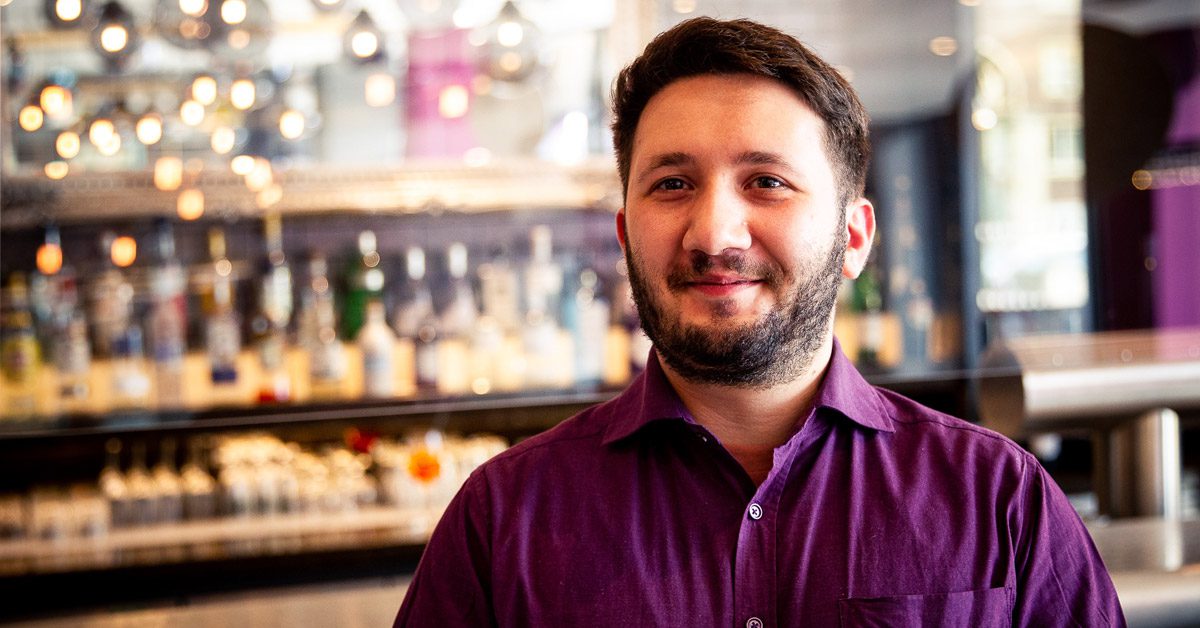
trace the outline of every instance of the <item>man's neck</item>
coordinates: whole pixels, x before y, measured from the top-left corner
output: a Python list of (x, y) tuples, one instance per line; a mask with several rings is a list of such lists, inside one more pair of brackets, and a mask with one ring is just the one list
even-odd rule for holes
[(744, 388), (694, 382), (685, 379), (663, 362), (662, 367), (666, 377), (696, 421), (710, 431), (742, 465), (758, 485), (771, 467), (773, 450), (787, 441), (801, 427), (811, 408), (832, 354), (832, 336), (817, 351), (810, 366), (796, 379), (765, 389)]

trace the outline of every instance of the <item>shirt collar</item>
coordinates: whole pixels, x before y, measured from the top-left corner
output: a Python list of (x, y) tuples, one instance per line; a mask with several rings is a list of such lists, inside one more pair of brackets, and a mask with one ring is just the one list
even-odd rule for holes
[[(661, 420), (682, 420), (689, 423), (696, 422), (666, 378), (656, 352), (651, 351), (645, 370), (633, 380), (624, 392), (615, 399), (612, 408), (612, 418), (605, 431), (603, 443), (608, 444), (632, 435), (650, 423)], [(835, 338), (833, 344), (832, 356), (816, 396), (814, 407), (828, 409), (865, 428), (888, 432), (894, 431), (891, 413), (872, 385), (868, 383), (844, 354)]]

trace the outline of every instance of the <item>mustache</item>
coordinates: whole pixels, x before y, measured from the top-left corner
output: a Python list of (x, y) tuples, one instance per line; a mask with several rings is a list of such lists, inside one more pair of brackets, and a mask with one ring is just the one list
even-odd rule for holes
[(695, 250), (689, 252), (687, 258), (679, 262), (671, 269), (666, 278), (667, 286), (673, 290), (682, 289), (707, 274), (717, 270), (735, 274), (741, 277), (751, 278), (762, 281), (771, 286), (778, 286), (785, 276), (782, 269), (767, 261), (749, 259), (744, 253), (738, 252), (723, 253), (718, 255), (711, 255)]

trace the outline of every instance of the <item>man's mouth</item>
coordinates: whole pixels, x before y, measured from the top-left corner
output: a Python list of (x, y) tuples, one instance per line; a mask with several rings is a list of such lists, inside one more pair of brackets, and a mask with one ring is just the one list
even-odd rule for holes
[(684, 281), (684, 286), (707, 296), (718, 297), (724, 297), (731, 296), (742, 290), (761, 284), (763, 280), (734, 275), (707, 274)]

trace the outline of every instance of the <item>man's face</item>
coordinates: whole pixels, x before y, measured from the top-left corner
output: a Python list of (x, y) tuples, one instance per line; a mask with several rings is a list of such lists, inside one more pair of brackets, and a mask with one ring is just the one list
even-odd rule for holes
[(676, 80), (653, 97), (641, 115), (634, 139), (626, 205), (618, 219), (618, 232), (626, 253), (634, 295), (644, 327), (666, 364), (685, 378), (700, 382), (762, 388), (794, 379), (808, 367), (830, 332), (830, 318), (842, 274), (856, 275), (858, 268), (843, 268), (848, 235), (845, 208), (838, 206), (836, 180), (824, 146), (824, 122), (783, 84), (747, 75), (706, 75)]

